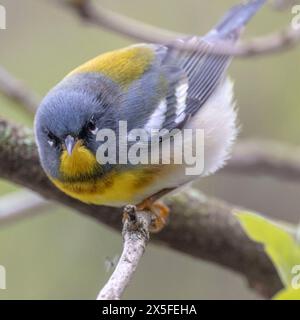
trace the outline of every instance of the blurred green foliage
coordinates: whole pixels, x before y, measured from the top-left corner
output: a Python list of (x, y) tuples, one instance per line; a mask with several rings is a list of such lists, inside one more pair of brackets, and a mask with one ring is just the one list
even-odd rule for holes
[(276, 300), (300, 300), (300, 291), (298, 290), (293, 289), (292, 287), (287, 287), (289, 288), (284, 289), (277, 294), (274, 298)]
[(275, 299), (285, 300), (287, 299), (300, 300), (300, 244), (297, 235), (297, 228), (280, 222), (272, 221), (254, 213), (248, 212), (238, 212), (236, 215), (249, 237), (255, 241), (264, 244), (264, 249), (271, 259), (275, 266), (285, 288), (276, 295)]

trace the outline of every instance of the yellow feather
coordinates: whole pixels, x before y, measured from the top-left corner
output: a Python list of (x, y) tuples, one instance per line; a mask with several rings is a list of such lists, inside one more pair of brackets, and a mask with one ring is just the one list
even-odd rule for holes
[(81, 141), (78, 141), (74, 147), (71, 155), (68, 154), (66, 150), (63, 150), (60, 161), (60, 171), (65, 178), (75, 178), (79, 176), (88, 175), (92, 174), (99, 165), (93, 153), (83, 146)]
[(123, 172), (113, 171), (106, 175), (98, 178), (85, 181), (71, 182), (63, 182), (50, 177), (51, 181), (61, 190), (72, 197), (86, 203), (101, 205), (109, 205), (118, 206), (123, 204), (134, 203), (136, 202), (136, 198), (141, 196), (146, 188), (158, 177), (160, 168), (156, 167), (149, 168), (141, 168)]
[(133, 46), (122, 49), (117, 50), (103, 54), (91, 60), (80, 66), (71, 72), (68, 76), (78, 73), (91, 72), (101, 72), (106, 76), (119, 84), (123, 86), (127, 86), (133, 81), (140, 78), (141, 76), (149, 67), (154, 58), (154, 53), (152, 49), (146, 46), (139, 45), (141, 46)]

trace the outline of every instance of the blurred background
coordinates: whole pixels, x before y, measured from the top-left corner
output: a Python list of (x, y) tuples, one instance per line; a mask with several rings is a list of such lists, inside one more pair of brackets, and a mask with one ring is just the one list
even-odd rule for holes
[[(7, 268), (7, 290), (0, 290), (0, 299), (95, 299), (97, 293), (110, 275), (106, 270), (106, 259), (112, 259), (121, 252), (121, 238), (119, 234), (79, 214), (57, 205), (53, 205), (31, 218), (0, 227), (0, 264)], [(49, 0), (0, 0), (7, 10), (7, 30), (0, 30), (0, 64), (38, 93), (41, 97), (67, 73), (75, 67), (98, 54), (130, 44), (130, 40), (83, 23), (69, 11)], [(242, 129), (240, 138), (272, 139), (299, 145), (300, 135), (299, 121), (300, 115), (300, 98), (299, 83), (300, 67), (299, 49), (280, 54), (249, 59), (236, 59), (229, 70), (235, 82), (236, 99), (239, 107), (239, 117)], [(124, 298), (155, 299), (258, 299), (254, 292), (248, 289), (246, 281), (241, 277), (225, 269), (155, 245), (150, 245)], [(299, 221), (299, 185), (262, 177), (227, 176), (221, 172), (198, 183), (202, 191), (208, 194), (280, 219), (296, 223)], [(183, 33), (202, 34), (209, 30), (226, 10), (240, 0), (207, 1), (199, 0), (142, 0), (98, 0), (99, 4), (123, 14), (148, 23)], [(273, 11), (267, 6), (251, 22), (243, 38), (260, 35), (276, 30), (290, 23), (292, 16), (289, 10), (284, 12)], [(31, 126), (33, 119), (19, 107), (0, 95), (0, 116)], [(16, 186), (0, 179), (0, 191), (2, 195), (18, 190)]]

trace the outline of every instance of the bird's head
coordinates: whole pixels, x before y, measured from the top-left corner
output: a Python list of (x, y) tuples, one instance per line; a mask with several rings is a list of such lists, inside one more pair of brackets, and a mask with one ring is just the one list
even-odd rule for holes
[(35, 120), (35, 133), (40, 157), (42, 165), (46, 173), (52, 178), (62, 180), (80, 179), (83, 177), (94, 175), (95, 171), (100, 169), (100, 165), (96, 159), (96, 153), (98, 145), (96, 138), (104, 114), (108, 112), (108, 96), (100, 93), (106, 90), (99, 90), (106, 84), (97, 77), (98, 83), (97, 90), (94, 90), (96, 76), (91, 75), (88, 77), (85, 75), (79, 75), (70, 79), (66, 79), (60, 84), (50, 91), (43, 100), (37, 112)]

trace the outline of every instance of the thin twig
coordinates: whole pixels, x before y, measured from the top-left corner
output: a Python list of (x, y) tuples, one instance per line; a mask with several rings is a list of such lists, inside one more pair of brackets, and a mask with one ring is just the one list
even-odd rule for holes
[(35, 113), (39, 102), (39, 100), (36, 94), (25, 87), (21, 81), (15, 78), (8, 72), (4, 68), (0, 66), (0, 92), (14, 101), (25, 107), (30, 113)]
[(254, 176), (252, 175), (275, 177), (280, 180), (287, 180), (285, 181), (300, 183), (300, 147), (273, 141), (260, 141), (248, 140), (236, 144), (231, 158), (226, 167), (221, 172), (232, 174), (232, 173), (236, 174)]
[(282, 11), (287, 9), (297, 4), (297, 0), (274, 0), (272, 1), (271, 2), (271, 6), (276, 10), (280, 10)]
[(65, 5), (70, 8), (83, 20), (86, 22), (94, 25), (103, 28), (121, 35), (127, 37), (134, 39), (138, 41), (158, 43), (162, 43), (164, 44), (168, 42), (172, 39), (184, 36), (184, 35), (163, 29), (140, 22), (99, 6), (95, 7), (90, 0), (67, 0), (65, 1), (58, 1), (58, 3)]
[(149, 229), (151, 222), (151, 214), (148, 212), (137, 212), (135, 207), (130, 205), (125, 207), (124, 214), (126, 217), (124, 220), (122, 233), (123, 237), (123, 251), (118, 263), (113, 273), (108, 281), (98, 295), (97, 300), (119, 300), (129, 283), (133, 275), (144, 252), (149, 239)]
[(37, 214), (41, 212), (41, 210), (49, 206), (49, 202), (45, 201), (42, 197), (28, 190), (23, 190), (3, 195), (0, 199), (0, 225), (2, 226), (7, 223), (15, 222), (21, 219), (27, 218)]
[[(87, 22), (127, 37), (140, 41), (161, 44), (166, 44), (175, 39), (187, 36), (156, 27), (150, 26), (98, 6), (93, 6), (90, 0), (68, 0), (63, 2), (73, 9), (81, 18)], [(242, 42), (234, 46), (230, 44), (224, 43), (215, 44), (213, 47), (204, 42), (195, 46), (194, 44), (186, 44), (183, 46), (179, 43), (172, 43), (173, 46), (181, 50), (198, 50), (202, 52), (208, 51), (217, 54), (225, 54), (243, 58), (270, 54), (280, 52), (294, 47), (300, 43), (300, 29), (294, 29), (290, 26), (282, 30), (265, 36), (258, 37), (248, 41)]]

